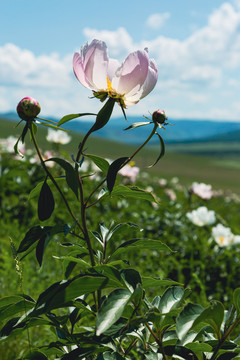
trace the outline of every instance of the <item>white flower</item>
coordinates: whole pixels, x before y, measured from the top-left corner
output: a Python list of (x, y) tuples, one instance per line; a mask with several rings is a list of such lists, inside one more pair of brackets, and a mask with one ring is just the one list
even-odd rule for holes
[(213, 195), (212, 186), (204, 183), (200, 183), (194, 182), (192, 185), (191, 190), (193, 193), (206, 200), (211, 198)]
[[(14, 153), (14, 147), (16, 143), (18, 140), (16, 137), (10, 136), (8, 138), (4, 139), (0, 139), (0, 150), (3, 152), (10, 153)], [(19, 140), (18, 147), (19, 151), (23, 154), (25, 153), (25, 145), (20, 141)]]
[(134, 105), (141, 99), (148, 95), (152, 91), (156, 84), (158, 75), (158, 70), (154, 59), (149, 59), (147, 49), (139, 50), (129, 54), (122, 65), (115, 59), (109, 58), (106, 43), (95, 39), (89, 44), (85, 44), (81, 49), (81, 53), (75, 53), (73, 60), (73, 69), (76, 76), (80, 83), (87, 88), (93, 91), (94, 96), (103, 101), (108, 97), (115, 99), (123, 107)]
[(240, 235), (235, 235), (234, 238), (234, 244), (239, 244), (240, 242)]
[(68, 134), (61, 130), (56, 130), (48, 129), (48, 133), (46, 138), (47, 140), (47, 141), (56, 143), (61, 144), (66, 144), (70, 142), (71, 140), (71, 136), (68, 135)]
[(201, 227), (207, 225), (211, 225), (216, 221), (215, 212), (212, 210), (208, 210), (207, 207), (203, 206), (202, 206), (197, 209), (187, 213), (186, 215), (189, 220), (194, 224)]
[[(218, 224), (218, 225), (212, 228), (212, 235), (214, 239), (220, 247), (228, 246), (233, 244), (235, 236), (234, 236), (229, 227), (226, 227), (221, 224)], [(239, 240), (238, 238), (237, 240)]]

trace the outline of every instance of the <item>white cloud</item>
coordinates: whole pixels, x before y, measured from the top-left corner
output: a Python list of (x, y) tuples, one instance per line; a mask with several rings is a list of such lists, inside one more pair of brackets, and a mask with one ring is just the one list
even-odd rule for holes
[(164, 12), (166, 13), (156, 13), (149, 16), (146, 22), (147, 26), (153, 29), (157, 29), (161, 28), (170, 17), (170, 13), (168, 12)]
[[(177, 39), (160, 36), (148, 41), (135, 42), (125, 28), (119, 28), (114, 31), (85, 28), (84, 33), (86, 40), (90, 41), (94, 38), (98, 38), (107, 42), (110, 57), (117, 57), (121, 62), (130, 51), (148, 47), (150, 57), (155, 58), (159, 68), (159, 80), (155, 89), (149, 96), (140, 101), (138, 105), (127, 109), (128, 115), (145, 114), (158, 108), (165, 109), (169, 116), (183, 117), (196, 117), (217, 118), (230, 113), (229, 117), (233, 119), (240, 119), (240, 108), (237, 104), (240, 91), (240, 7), (238, 7), (226, 2), (211, 14), (205, 27), (195, 30), (192, 35), (181, 41)], [(34, 96), (41, 104), (43, 113), (52, 115), (56, 113), (60, 116), (73, 112), (96, 112), (103, 105), (95, 99), (89, 99), (91, 93), (80, 84), (74, 77), (72, 70), (72, 54), (61, 57), (57, 54), (53, 54), (37, 56), (28, 50), (22, 49), (11, 43), (0, 47), (0, 100), (1, 112), (15, 109), (17, 103), (23, 96)], [(120, 111), (116, 108), (113, 115), (119, 115)]]
[(83, 32), (86, 38), (89, 42), (94, 39), (100, 39), (103, 41), (105, 41), (108, 47), (109, 51), (109, 56), (112, 57), (121, 57), (123, 58), (128, 53), (136, 49), (136, 45), (134, 44), (132, 39), (130, 35), (128, 33), (125, 28), (120, 27), (116, 31), (98, 30), (90, 28), (84, 28)]

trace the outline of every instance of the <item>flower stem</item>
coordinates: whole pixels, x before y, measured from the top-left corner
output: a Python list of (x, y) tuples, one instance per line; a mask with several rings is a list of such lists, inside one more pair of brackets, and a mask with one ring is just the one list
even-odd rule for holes
[(69, 213), (81, 231), (82, 233), (83, 231), (83, 229), (79, 222), (73, 213), (61, 189), (56, 181), (52, 175), (49, 171), (44, 161), (37, 143), (36, 139), (32, 125), (32, 123), (31, 122), (29, 127), (31, 135), (31, 136), (36, 150), (42, 166), (47, 175), (51, 180), (55, 186), (62, 198), (66, 206)]
[[(120, 169), (123, 167), (132, 160), (135, 155), (149, 142), (155, 133), (158, 127), (158, 124), (154, 124), (154, 127), (151, 133), (144, 143), (139, 147), (137, 149), (122, 165), (120, 168)], [(106, 180), (106, 178), (104, 178), (91, 193), (88, 197), (86, 201), (86, 205), (88, 203), (92, 196)], [(87, 207), (91, 207), (91, 206), (96, 204), (99, 200), (96, 200), (95, 202), (87, 206)]]

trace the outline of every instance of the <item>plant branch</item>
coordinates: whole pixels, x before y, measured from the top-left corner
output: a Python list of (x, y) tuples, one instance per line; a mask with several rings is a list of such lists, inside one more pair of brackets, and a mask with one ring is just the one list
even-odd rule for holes
[(42, 166), (48, 177), (49, 177), (61, 196), (66, 206), (69, 213), (81, 231), (82, 233), (83, 231), (83, 229), (79, 222), (73, 213), (69, 205), (67, 200), (64, 195), (61, 189), (56, 181), (48, 169), (44, 161), (37, 143), (35, 135), (32, 127), (32, 123), (30, 123), (30, 126), (29, 126), (32, 139), (39, 158)]

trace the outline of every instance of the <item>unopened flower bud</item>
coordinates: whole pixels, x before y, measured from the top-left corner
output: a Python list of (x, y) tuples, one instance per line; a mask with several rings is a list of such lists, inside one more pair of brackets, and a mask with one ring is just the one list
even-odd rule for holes
[(18, 103), (17, 108), (17, 112), (20, 118), (23, 120), (27, 121), (32, 120), (40, 113), (41, 109), (40, 105), (39, 105), (38, 101), (31, 97), (25, 97)]
[(165, 114), (165, 111), (161, 110), (159, 110), (155, 111), (152, 115), (152, 118), (153, 122), (161, 124), (164, 124), (166, 122), (167, 118)]

